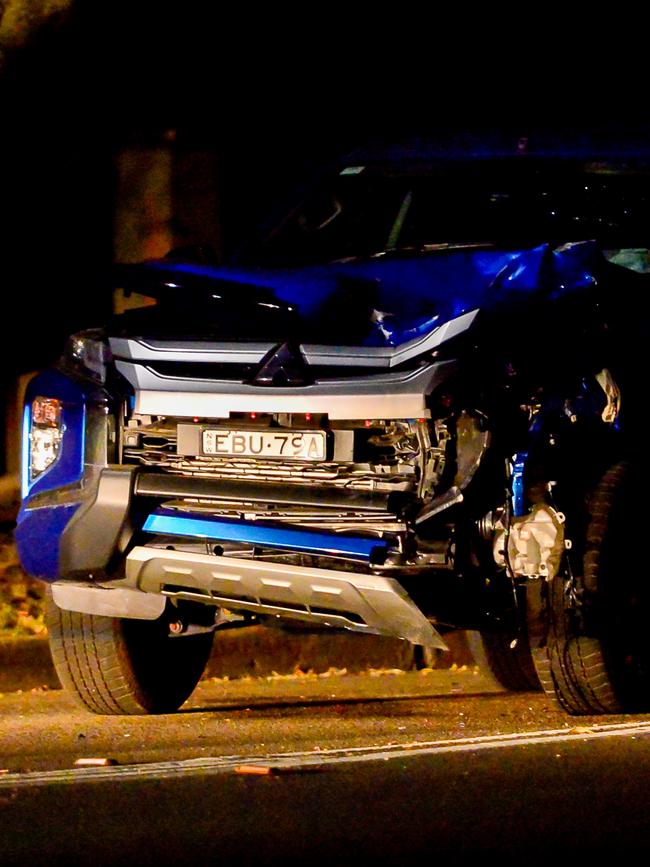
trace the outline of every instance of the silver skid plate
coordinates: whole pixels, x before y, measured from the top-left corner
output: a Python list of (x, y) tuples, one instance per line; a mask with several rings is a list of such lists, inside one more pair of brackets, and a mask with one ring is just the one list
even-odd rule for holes
[(381, 576), (303, 567), (255, 560), (189, 553), (150, 547), (135, 547), (128, 556), (126, 562), (126, 584), (149, 593), (162, 594), (181, 599), (208, 601), (236, 611), (246, 611), (344, 628), (354, 631), (386, 635), (407, 640), (411, 643), (446, 650), (445, 642), (395, 579)]

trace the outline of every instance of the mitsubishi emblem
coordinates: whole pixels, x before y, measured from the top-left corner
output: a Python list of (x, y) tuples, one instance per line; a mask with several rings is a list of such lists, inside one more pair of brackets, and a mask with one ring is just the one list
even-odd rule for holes
[(273, 348), (262, 360), (260, 367), (252, 380), (252, 384), (267, 386), (303, 386), (312, 382), (307, 364), (298, 346), (288, 341)]

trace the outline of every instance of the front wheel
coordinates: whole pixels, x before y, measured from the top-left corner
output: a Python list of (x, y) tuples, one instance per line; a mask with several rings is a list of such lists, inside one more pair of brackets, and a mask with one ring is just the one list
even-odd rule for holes
[(71, 692), (84, 707), (98, 714), (150, 714), (172, 712), (178, 709), (190, 695), (198, 683), (210, 655), (213, 639), (212, 632), (176, 637), (171, 637), (164, 617), (154, 621), (122, 619), (64, 611), (57, 607), (50, 595), (46, 609), (46, 621), (54, 666), (64, 688)]
[(648, 711), (650, 707), (650, 644), (647, 637), (646, 619), (650, 597), (641, 550), (643, 537), (647, 534), (642, 522), (643, 482), (628, 463), (619, 463), (605, 473), (589, 499), (584, 540), (576, 540), (577, 557), (566, 552), (564, 566), (552, 580), (541, 584), (541, 602), (547, 621), (545, 642), (531, 651), (543, 689), (566, 712), (576, 715)]
[(490, 675), (506, 690), (523, 692), (540, 690), (540, 684), (525, 634), (514, 639), (508, 634), (484, 632), (472, 630), (467, 633), (468, 646), (479, 668)]

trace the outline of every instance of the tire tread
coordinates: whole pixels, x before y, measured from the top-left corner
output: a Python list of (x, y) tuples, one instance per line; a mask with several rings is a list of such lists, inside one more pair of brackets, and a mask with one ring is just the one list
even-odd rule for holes
[(113, 618), (64, 611), (58, 608), (49, 594), (46, 606), (46, 621), (49, 633), (51, 653), (56, 672), (62, 684), (83, 707), (95, 713), (109, 715), (127, 715), (163, 712), (177, 709), (194, 689), (208, 657), (212, 642), (212, 634), (167, 640), (181, 642), (193, 642), (192, 646), (173, 645), (182, 657), (167, 678), (158, 676), (153, 683), (140, 682), (134, 659), (138, 653), (155, 653), (155, 649), (132, 641), (130, 647), (124, 631), (123, 621)]

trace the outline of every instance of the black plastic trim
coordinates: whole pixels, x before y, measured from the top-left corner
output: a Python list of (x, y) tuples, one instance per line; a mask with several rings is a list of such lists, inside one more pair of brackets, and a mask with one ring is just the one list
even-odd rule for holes
[(80, 573), (106, 570), (114, 555), (125, 550), (133, 533), (129, 520), (137, 467), (125, 467), (116, 465), (103, 469), (93, 498), (79, 509), (62, 534), (60, 546), (60, 569), (62, 578)]
[(136, 478), (135, 495), (161, 497), (200, 497), (217, 501), (244, 501), (272, 503), (286, 505), (304, 505), (336, 508), (341, 507), (356, 508), (376, 512), (389, 511), (389, 494), (347, 490), (318, 486), (281, 485), (272, 483), (200, 478), (164, 473), (143, 472)]

